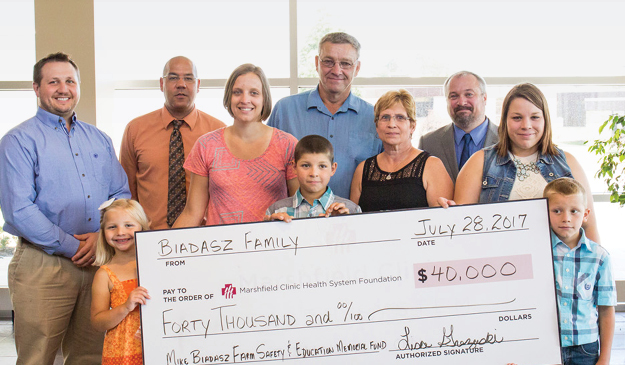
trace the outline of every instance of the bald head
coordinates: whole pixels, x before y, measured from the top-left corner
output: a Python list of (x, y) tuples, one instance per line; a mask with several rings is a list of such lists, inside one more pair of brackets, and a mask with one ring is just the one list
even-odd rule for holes
[(179, 119), (183, 119), (194, 110), (195, 106), (194, 102), (197, 92), (199, 92), (200, 81), (197, 77), (197, 71), (193, 62), (187, 58), (180, 55), (169, 60), (165, 65), (163, 72), (163, 76), (160, 80), (160, 87), (165, 96), (165, 106), (173, 117)]
[(171, 58), (165, 65), (163, 71), (163, 76), (167, 76), (169, 72), (170, 68), (170, 64), (175, 63), (173, 64), (180, 63), (186, 63), (190, 65), (192, 69), (193, 75), (196, 79), (197, 77), (197, 70), (195, 64), (189, 58), (182, 56), (178, 56)]

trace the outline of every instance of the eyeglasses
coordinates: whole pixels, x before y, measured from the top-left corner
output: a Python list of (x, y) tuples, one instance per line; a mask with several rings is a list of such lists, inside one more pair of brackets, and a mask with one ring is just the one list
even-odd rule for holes
[[(177, 83), (181, 78), (180, 76), (176, 75), (169, 75), (165, 77), (167, 81), (173, 83)], [(185, 83), (190, 84), (195, 83), (196, 79), (195, 77), (191, 76), (184, 76), (182, 78)]]
[(381, 116), (380, 116), (378, 120), (388, 123), (389, 122), (393, 119), (400, 123), (403, 122), (410, 120), (408, 117), (400, 114), (394, 115), (395, 116), (386, 114)]
[(338, 62), (340, 69), (347, 70), (351, 69), (354, 65), (353, 63), (345, 61), (335, 61), (331, 59), (323, 59), (325, 60), (321, 60), (321, 63), (324, 67), (329, 68), (333, 68)]

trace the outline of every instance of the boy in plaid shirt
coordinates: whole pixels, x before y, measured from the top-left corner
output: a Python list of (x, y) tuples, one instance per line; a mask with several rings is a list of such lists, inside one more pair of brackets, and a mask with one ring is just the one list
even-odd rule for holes
[(330, 179), (336, 172), (337, 164), (334, 160), (334, 150), (332, 144), (324, 137), (317, 135), (309, 135), (302, 138), (297, 144), (294, 151), (294, 166), (300, 186), (295, 195), (278, 201), (267, 208), (264, 221), (277, 220), (289, 222), (293, 219), (320, 216), (326, 216), (355, 213), (361, 213), (361, 207), (347, 199), (336, 196), (328, 185)]
[(560, 320), (561, 348), (564, 365), (609, 364), (610, 356), (615, 324), (616, 291), (612, 274), (609, 254), (603, 247), (587, 238), (581, 226), (588, 218), (589, 210), (586, 205), (586, 192), (580, 183), (570, 178), (560, 178), (548, 183), (544, 190), (544, 197), (548, 198), (556, 287)]

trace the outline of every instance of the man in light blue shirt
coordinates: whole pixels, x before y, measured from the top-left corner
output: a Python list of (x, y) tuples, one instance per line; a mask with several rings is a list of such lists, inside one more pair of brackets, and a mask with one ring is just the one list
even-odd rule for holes
[(62, 346), (65, 364), (100, 364), (104, 334), (94, 330), (90, 323), (91, 282), (97, 268), (92, 266), (100, 222), (99, 205), (110, 198), (130, 198), (126, 175), (118, 161), (110, 138), (95, 127), (78, 120), (74, 111), (80, 97), (79, 72), (75, 63), (64, 53), (55, 53), (44, 58), (35, 64), (33, 88), (38, 97), (39, 108), (35, 116), (12, 129), (0, 141), (0, 204), (5, 221), (4, 230), (19, 237), (17, 248), (9, 267), (9, 283), (15, 318), (15, 340), (19, 364), (52, 364), (58, 348)]
[(315, 89), (281, 99), (276, 105), (268, 121), (268, 125), (285, 131), (300, 139), (304, 136), (314, 134), (323, 136), (331, 142), (335, 151), (335, 159), (338, 164), (338, 170), (329, 185), (338, 196), (349, 197), (352, 177), (357, 165), (362, 161), (381, 152), (383, 148), (375, 128), (373, 106), (350, 92), (353, 79), (358, 74), (360, 67), (359, 55), (360, 45), (356, 39), (348, 34), (339, 32), (325, 35), (319, 43), (319, 54), (314, 59), (319, 78), (319, 84)]

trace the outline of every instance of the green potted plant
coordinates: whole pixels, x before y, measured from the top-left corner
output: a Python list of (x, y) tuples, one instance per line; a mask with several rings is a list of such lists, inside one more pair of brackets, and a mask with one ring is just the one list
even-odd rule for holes
[[(616, 114), (611, 116), (599, 127), (600, 139), (595, 140), (588, 148), (589, 152), (593, 153), (600, 157), (600, 167), (595, 176), (604, 180), (610, 195), (610, 202), (617, 203), (621, 206), (625, 205), (625, 116), (620, 116)], [(606, 132), (608, 139), (601, 139)]]

